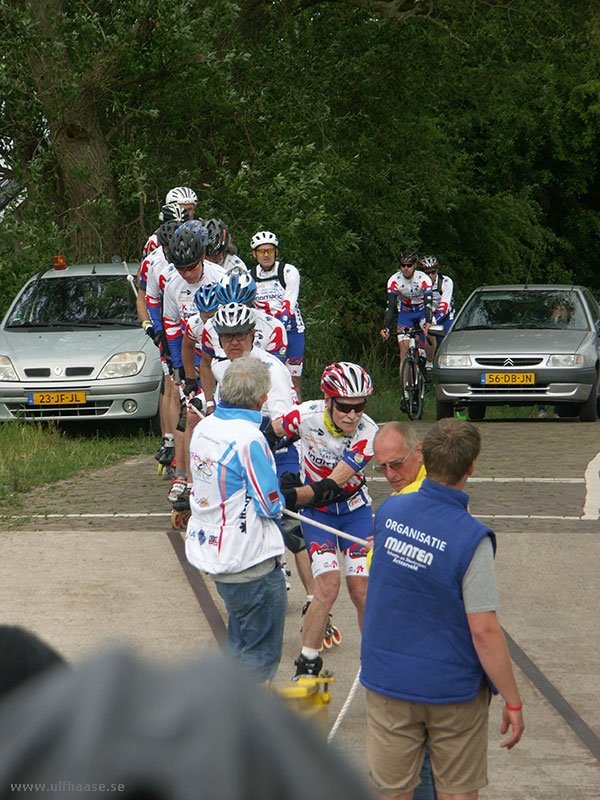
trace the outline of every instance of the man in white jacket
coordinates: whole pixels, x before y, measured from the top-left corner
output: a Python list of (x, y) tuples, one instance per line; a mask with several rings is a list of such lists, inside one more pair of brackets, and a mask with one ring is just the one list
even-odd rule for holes
[(279, 492), (274, 460), (266, 440), (260, 431), (261, 411), (270, 387), (269, 367), (256, 359), (244, 356), (231, 362), (223, 378), (220, 401), (214, 413), (201, 420), (194, 429), (190, 446), (190, 457), (193, 486), (190, 498), (191, 514), (186, 537), (186, 554), (189, 562), (212, 577), (229, 613), (228, 630), (228, 646), (230, 653), (261, 680), (271, 680), (276, 673), (281, 656), (287, 600), (284, 577), (279, 564), (285, 547), (277, 520), (283, 509), (283, 500)]

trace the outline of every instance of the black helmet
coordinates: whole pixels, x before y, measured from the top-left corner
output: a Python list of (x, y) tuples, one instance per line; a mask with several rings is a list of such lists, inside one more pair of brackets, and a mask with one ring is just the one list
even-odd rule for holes
[(171, 203), (163, 206), (159, 214), (159, 221), (163, 223), (171, 221), (176, 221), (180, 224), (190, 219), (188, 211), (180, 206), (178, 203)]
[(189, 266), (200, 261), (204, 254), (208, 234), (203, 222), (199, 220), (191, 220), (180, 225), (173, 234), (169, 243), (168, 256), (170, 262), (177, 266)]
[(205, 221), (205, 225), (208, 232), (208, 240), (205, 253), (209, 256), (218, 256), (225, 250), (229, 242), (230, 236), (224, 222), (220, 219), (213, 218)]
[(400, 254), (399, 262), (400, 266), (412, 266), (417, 264), (418, 260), (418, 254), (414, 251), (408, 251)]
[(158, 243), (164, 247), (168, 247), (170, 241), (174, 233), (180, 226), (181, 222), (175, 220), (172, 220), (165, 222), (158, 228), (157, 234)]

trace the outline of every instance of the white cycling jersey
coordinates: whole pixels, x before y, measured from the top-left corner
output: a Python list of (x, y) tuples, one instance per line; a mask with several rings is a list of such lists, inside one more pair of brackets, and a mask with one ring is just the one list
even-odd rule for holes
[(210, 283), (218, 282), (223, 275), (222, 268), (212, 262), (204, 261), (204, 271), (198, 283), (190, 284), (174, 269), (165, 284), (163, 300), (163, 318), (165, 331), (168, 339), (180, 336), (185, 325), (187, 319), (198, 312), (194, 300), (195, 293), (200, 287)]
[[(255, 308), (256, 322), (254, 345), (283, 361), (286, 357), (288, 341), (287, 334), (283, 325), (280, 321), (260, 310)], [(219, 338), (214, 328), (214, 321), (209, 319), (201, 332), (197, 322), (193, 328), (195, 317), (190, 320), (188, 337), (192, 339), (201, 340), (202, 350), (217, 359), (223, 359), (228, 358), (219, 342)]]
[(416, 270), (410, 278), (406, 279), (400, 270), (390, 277), (387, 284), (387, 293), (397, 295), (397, 307), (399, 311), (420, 311), (424, 309), (425, 297), (432, 294), (432, 283), (430, 277), (422, 271)]
[(158, 228), (148, 239), (145, 244), (143, 248), (142, 255), (145, 259), (151, 252), (160, 247), (157, 234), (158, 234)]
[(283, 267), (283, 285), (279, 278), (280, 269), (279, 268), (280, 262), (276, 261), (273, 266), (268, 272), (258, 265), (252, 270), (257, 286), (255, 306), (274, 316), (281, 317), (287, 331), (300, 332), (304, 331), (305, 327), (298, 304), (300, 281), (300, 272), (295, 266), (286, 263)]
[(186, 555), (189, 562), (199, 569), (211, 574), (238, 573), (269, 559), (283, 554), (284, 548), (281, 530), (275, 520), (283, 510), (282, 498), (279, 492), (274, 459), (259, 428), (261, 417), (260, 412), (243, 409), (217, 406), (213, 414), (203, 419), (195, 426), (190, 443), (190, 462), (193, 484), (190, 500), (191, 514), (186, 533)]
[[(267, 396), (267, 400), (262, 409), (262, 413), (272, 419), (280, 417), (288, 413), (297, 404), (297, 396), (292, 381), (290, 372), (280, 360), (259, 347), (253, 346), (249, 353), (251, 357), (256, 358), (268, 366), (271, 380), (271, 385)], [(218, 360), (214, 358), (210, 365), (217, 384), (216, 401), (218, 404), (221, 398), (220, 388), (225, 372), (231, 363), (231, 359)]]
[[(301, 454), (300, 458), (301, 472), (304, 482), (314, 482), (328, 477), (339, 462), (344, 461), (356, 472), (361, 472), (373, 456), (373, 440), (378, 429), (377, 424), (364, 413), (353, 434), (337, 434), (332, 425), (324, 400), (315, 400), (302, 403), (282, 418), (281, 423), (287, 436), (300, 435)], [(361, 476), (355, 475), (341, 488), (349, 493), (361, 485)], [(363, 500), (370, 503), (371, 499), (365, 484), (361, 491)]]
[[(432, 291), (433, 300), (432, 304), (433, 312), (433, 322), (438, 323), (445, 318), (454, 319), (454, 314), (453, 287), (453, 282), (451, 278), (445, 275), (441, 276), (438, 272)], [(440, 286), (440, 277), (443, 279)]]

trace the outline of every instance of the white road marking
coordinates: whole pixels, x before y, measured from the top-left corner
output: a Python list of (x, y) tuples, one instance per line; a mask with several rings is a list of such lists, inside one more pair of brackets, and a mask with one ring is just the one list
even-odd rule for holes
[(600, 452), (589, 462), (585, 472), (586, 490), (586, 497), (583, 509), (583, 515), (582, 519), (589, 520), (595, 520), (600, 519)]

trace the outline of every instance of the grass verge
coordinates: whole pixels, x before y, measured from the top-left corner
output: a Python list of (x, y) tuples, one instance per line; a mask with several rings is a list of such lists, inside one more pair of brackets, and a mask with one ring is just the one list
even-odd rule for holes
[(23, 423), (0, 423), (0, 506), (19, 505), (23, 502), (23, 494), (32, 488), (65, 479), (83, 471), (98, 469), (129, 458), (154, 452), (157, 445), (157, 437), (141, 427), (127, 427), (110, 425), (92, 426), (86, 423), (75, 426), (59, 426), (51, 424)]

